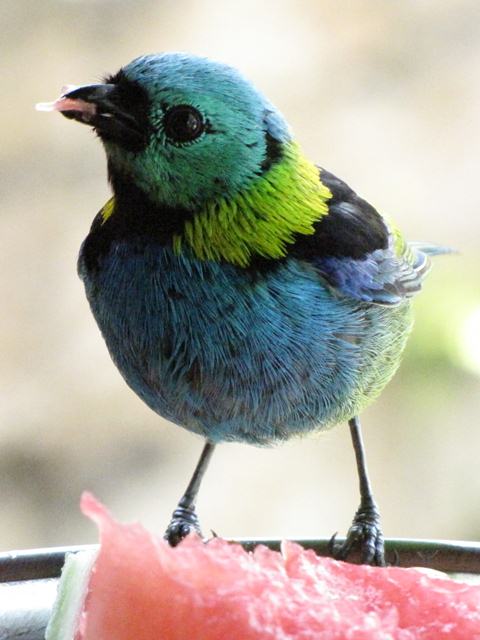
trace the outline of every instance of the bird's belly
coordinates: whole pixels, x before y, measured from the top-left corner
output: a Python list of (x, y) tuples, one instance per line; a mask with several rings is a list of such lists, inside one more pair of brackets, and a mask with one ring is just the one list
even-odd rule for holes
[(209, 437), (213, 441), (234, 440), (265, 444), (331, 425), (351, 417), (377, 395), (396, 369), (410, 326), (409, 305), (390, 309), (334, 297), (310, 267), (297, 261), (288, 261), (267, 273), (256, 275), (228, 265), (188, 260), (158, 247), (148, 247), (136, 252), (125, 243), (112, 249), (96, 273), (82, 273), (90, 304), (113, 359), (128, 384), (154, 411), (181, 426)]

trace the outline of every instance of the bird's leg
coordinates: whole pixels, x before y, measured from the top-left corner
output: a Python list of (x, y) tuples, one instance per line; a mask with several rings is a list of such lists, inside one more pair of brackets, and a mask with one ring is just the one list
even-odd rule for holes
[(166, 530), (164, 537), (171, 546), (175, 546), (193, 530), (202, 536), (198, 519), (195, 510), (195, 504), (200, 485), (214, 450), (215, 446), (212, 442), (207, 441), (203, 449), (195, 470), (186, 490), (173, 513), (171, 520)]
[(361, 501), (350, 528), (345, 541), (340, 547), (332, 549), (336, 559), (346, 560), (351, 551), (356, 549), (360, 551), (363, 563), (381, 566), (385, 565), (383, 534), (380, 525), (380, 515), (372, 491), (368, 474), (359, 418), (354, 416), (349, 422), (350, 431), (355, 453), (359, 482)]

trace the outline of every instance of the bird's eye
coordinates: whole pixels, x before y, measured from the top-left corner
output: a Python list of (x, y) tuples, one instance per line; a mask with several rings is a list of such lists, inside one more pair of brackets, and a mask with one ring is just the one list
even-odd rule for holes
[(180, 143), (193, 141), (201, 135), (204, 130), (204, 123), (203, 118), (200, 112), (189, 105), (181, 105), (170, 108), (165, 114), (164, 119), (164, 130), (167, 137), (174, 142)]

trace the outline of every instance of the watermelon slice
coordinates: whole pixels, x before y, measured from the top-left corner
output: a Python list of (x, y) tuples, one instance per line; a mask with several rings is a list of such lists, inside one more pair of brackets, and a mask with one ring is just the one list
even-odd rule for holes
[(248, 553), (241, 546), (217, 538), (206, 544), (192, 534), (175, 549), (137, 524), (125, 525), (115, 522), (103, 506), (88, 493), (82, 497), (81, 510), (99, 526), (101, 546), (95, 559), (88, 553), (71, 556), (62, 575), (56, 607), (47, 631), (47, 640), (349, 640), (480, 640), (480, 587), (457, 582), (439, 573), (426, 570), (361, 566), (319, 557), (294, 543), (284, 542), (281, 553), (260, 546)]

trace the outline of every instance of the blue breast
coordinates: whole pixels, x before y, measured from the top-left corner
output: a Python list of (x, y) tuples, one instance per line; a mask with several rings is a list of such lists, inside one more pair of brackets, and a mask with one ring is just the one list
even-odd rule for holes
[(199, 261), (176, 255), (170, 249), (146, 240), (114, 242), (96, 269), (87, 269), (80, 256), (79, 266), (91, 307), (115, 363), (128, 384), (154, 411), (175, 423), (215, 441), (227, 440), (266, 444), (349, 419), (374, 398), (395, 371), (410, 327), (409, 303), (391, 309), (333, 294), (310, 264), (291, 258), (264, 272), (247, 271), (230, 265)]

